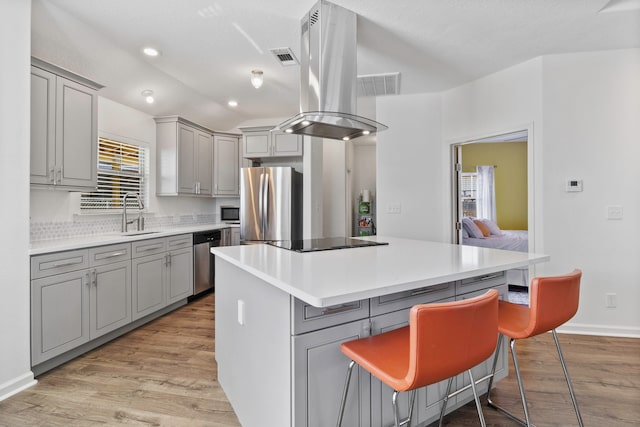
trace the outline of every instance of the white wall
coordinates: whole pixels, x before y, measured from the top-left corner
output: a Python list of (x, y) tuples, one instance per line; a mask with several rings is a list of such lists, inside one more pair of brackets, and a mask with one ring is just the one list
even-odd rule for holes
[[(443, 147), (441, 141), (441, 115), (440, 94), (422, 94), (418, 95), (380, 97), (377, 102), (377, 120), (390, 128), (377, 134), (377, 165), (377, 209), (376, 213), (379, 235), (395, 236), (437, 241), (444, 241), (447, 224), (447, 219), (444, 214), (443, 193), (448, 191), (443, 185), (443, 172), (447, 165), (443, 163)], [(388, 213), (388, 207), (400, 207), (400, 213)]]
[[(638, 216), (638, 202), (634, 172), (635, 161), (640, 155), (638, 143), (640, 106), (640, 50), (619, 51), (558, 55), (535, 59), (455, 89), (443, 93), (443, 142), (445, 149), (452, 143), (526, 127), (530, 129), (529, 157), (530, 175), (534, 186), (530, 201), (530, 222), (536, 251), (551, 255), (551, 261), (536, 268), (535, 274), (559, 274), (577, 267), (584, 271), (579, 312), (563, 329), (567, 331), (613, 335), (640, 335), (640, 312), (637, 307), (640, 296), (639, 253), (636, 242), (640, 234), (635, 220)], [(606, 221), (605, 210), (607, 205), (623, 205), (625, 218), (620, 221)], [(565, 193), (564, 186), (567, 177), (584, 179), (584, 191), (580, 193)], [(618, 309), (605, 309), (605, 295), (609, 292), (618, 294)], [(451, 188), (450, 180), (444, 177), (445, 188)]]
[(0, 249), (0, 401), (35, 383), (30, 369), (30, 296), (28, 247), (29, 243), (29, 200), (28, 196), (29, 182), (30, 110), (30, 33), (31, 1), (0, 0), (0, 75), (0, 166), (0, 193), (4, 201), (10, 201), (11, 207), (0, 210), (0, 221), (3, 225), (3, 244)]
[[(640, 336), (640, 250), (638, 244), (640, 236), (640, 197), (638, 193), (638, 162), (640, 151), (640, 49), (546, 56), (543, 61), (544, 165), (544, 251), (552, 256), (547, 270), (554, 272), (567, 271), (575, 267), (583, 269), (580, 310), (571, 323), (571, 329), (580, 332), (626, 332)], [(568, 178), (582, 179), (584, 191), (579, 193), (566, 193), (563, 186)], [(623, 206), (623, 220), (606, 220), (606, 208), (611, 205)], [(606, 293), (617, 293), (618, 308), (613, 309), (605, 307)]]

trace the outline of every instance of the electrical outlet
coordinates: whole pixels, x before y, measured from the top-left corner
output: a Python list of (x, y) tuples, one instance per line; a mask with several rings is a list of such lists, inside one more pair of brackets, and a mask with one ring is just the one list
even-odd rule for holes
[(614, 220), (624, 219), (623, 218), (623, 207), (618, 205), (609, 205), (611, 206), (607, 206), (607, 219)]
[(607, 293), (606, 296), (606, 307), (609, 308), (616, 308), (617, 306), (617, 294), (615, 293)]

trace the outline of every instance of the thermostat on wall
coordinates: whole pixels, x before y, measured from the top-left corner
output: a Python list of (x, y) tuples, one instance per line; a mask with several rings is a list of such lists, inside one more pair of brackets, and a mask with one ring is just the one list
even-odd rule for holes
[(569, 192), (579, 192), (583, 191), (583, 181), (580, 179), (568, 179), (566, 185), (566, 191)]

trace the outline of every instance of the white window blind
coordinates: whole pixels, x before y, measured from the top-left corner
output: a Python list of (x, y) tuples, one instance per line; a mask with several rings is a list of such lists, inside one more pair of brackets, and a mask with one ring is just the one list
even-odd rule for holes
[[(80, 206), (82, 211), (103, 210), (117, 210), (122, 209), (122, 198), (128, 192), (139, 193), (146, 206), (147, 199), (147, 169), (146, 164), (147, 152), (146, 148), (135, 145), (120, 142), (104, 138), (99, 138), (98, 149), (97, 188), (95, 192), (81, 194)], [(127, 198), (127, 207), (137, 208), (137, 202), (135, 198)]]

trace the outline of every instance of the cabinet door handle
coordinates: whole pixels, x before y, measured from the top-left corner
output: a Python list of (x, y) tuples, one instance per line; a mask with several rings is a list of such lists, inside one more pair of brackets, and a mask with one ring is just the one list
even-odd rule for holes
[(110, 254), (103, 257), (104, 259), (109, 258), (117, 257), (118, 256), (124, 255), (127, 253), (124, 251), (120, 251), (118, 252), (114, 252)]
[(138, 251), (142, 252), (146, 251), (150, 251), (160, 249), (162, 248), (162, 245), (153, 245), (155, 246), (143, 247), (138, 249)]
[(90, 283), (89, 272), (87, 272), (85, 276), (86, 282), (85, 280), (85, 285), (90, 285)]
[(484, 276), (483, 276), (478, 280), (483, 281), (488, 280), (501, 277), (504, 274), (502, 273), (499, 273), (495, 274), (491, 274)]
[(171, 246), (175, 248), (183, 246), (190, 245), (190, 243), (185, 241), (186, 242), (182, 242), (174, 243), (170, 244)]
[(411, 292), (411, 296), (415, 296), (429, 293), (434, 291), (434, 290), (427, 288), (422, 288), (424, 289), (415, 290)]
[(81, 264), (83, 262), (82, 259), (78, 260), (76, 259), (72, 259), (74, 260), (69, 260), (61, 262), (54, 262), (53, 267), (55, 268), (73, 265), (77, 264)]
[(58, 174), (57, 172), (58, 178), (57, 183), (60, 184), (62, 180), (62, 167), (59, 167), (58, 170)]
[(321, 315), (326, 315), (339, 313), (351, 310), (358, 308), (359, 304), (345, 304), (335, 307), (330, 307), (323, 310), (322, 309)]
[(49, 174), (49, 182), (53, 183), (55, 186), (56, 181), (55, 180), (56, 175), (55, 171), (55, 167), (53, 165), (50, 169)]
[(93, 285), (97, 287), (97, 271), (94, 269), (92, 272), (92, 281)]

